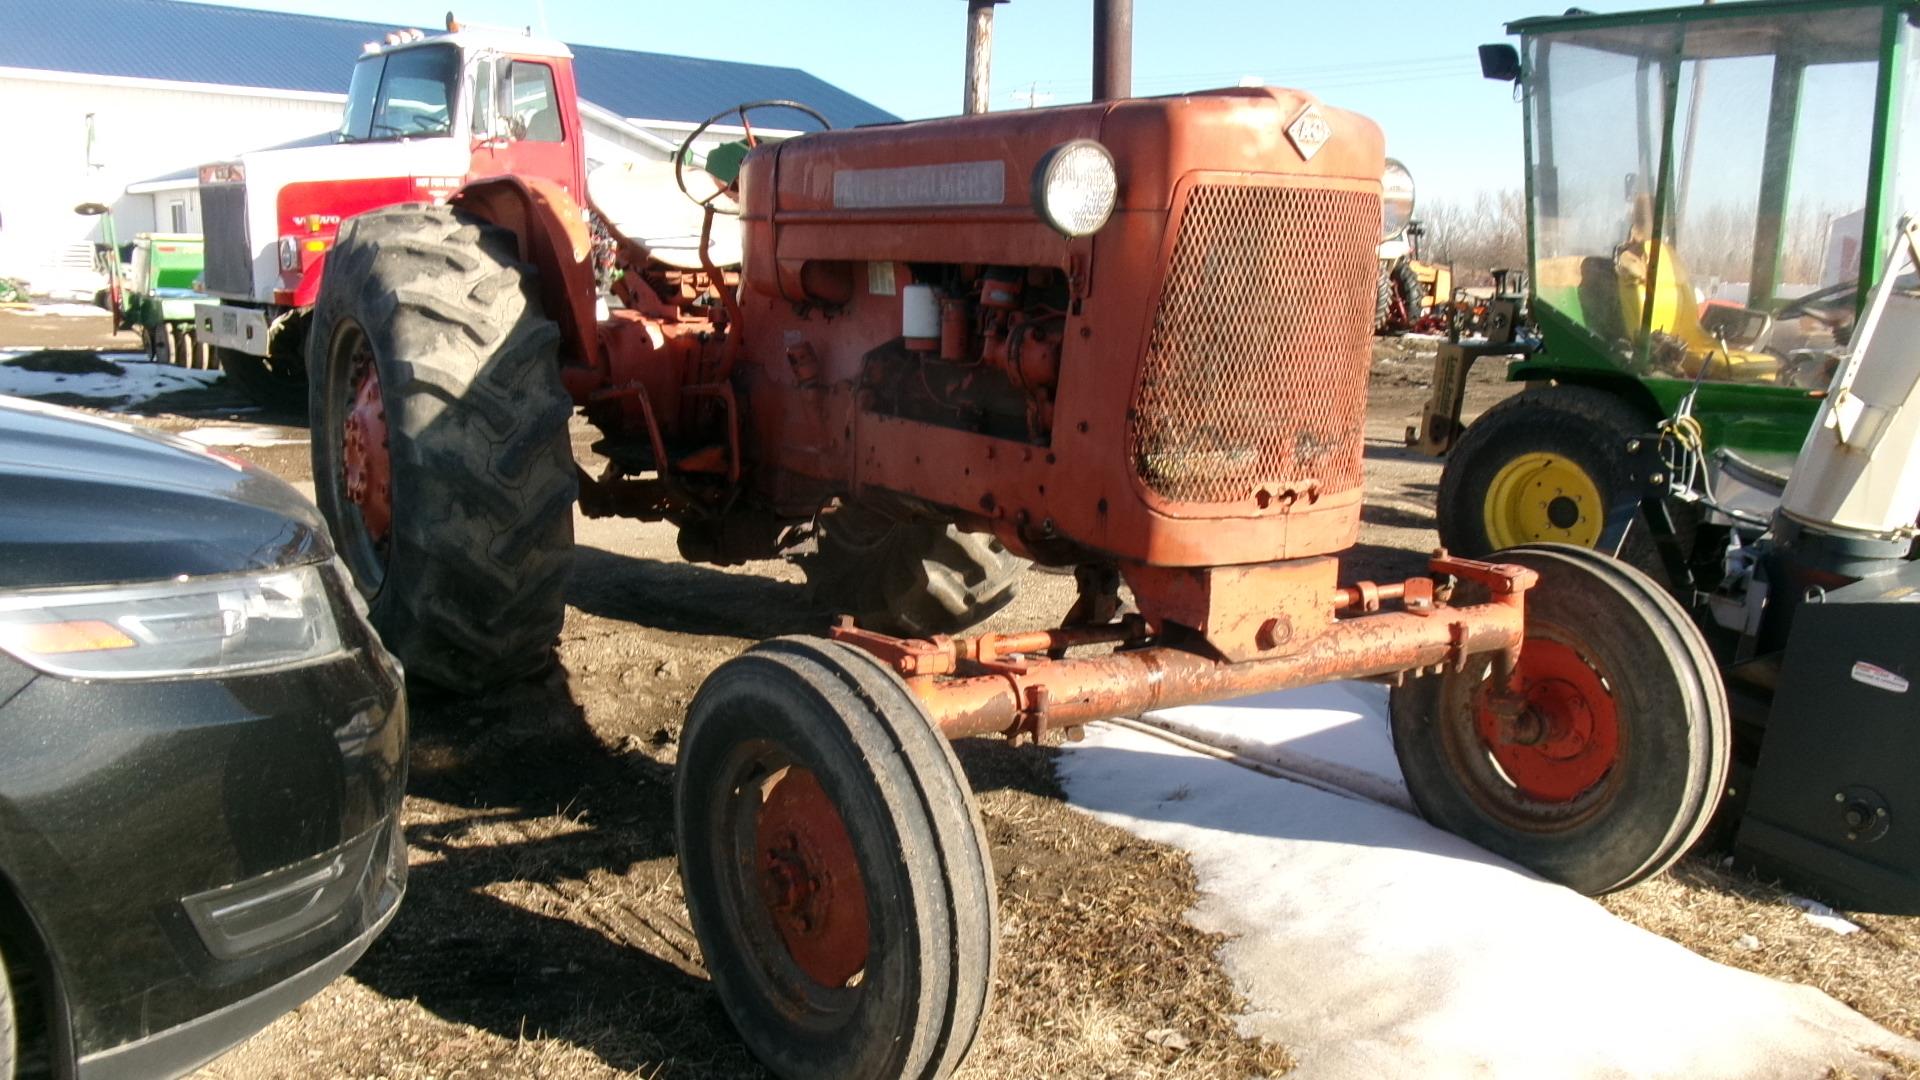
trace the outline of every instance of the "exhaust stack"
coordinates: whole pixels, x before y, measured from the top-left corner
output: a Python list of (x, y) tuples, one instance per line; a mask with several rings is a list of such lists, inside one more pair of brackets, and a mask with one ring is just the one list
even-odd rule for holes
[(1130, 97), (1131, 93), (1133, 0), (1095, 0), (1094, 22), (1093, 101)]

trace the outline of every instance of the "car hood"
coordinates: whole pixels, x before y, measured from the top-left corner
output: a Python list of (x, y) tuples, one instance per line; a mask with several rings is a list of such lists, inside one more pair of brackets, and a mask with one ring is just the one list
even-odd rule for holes
[(315, 508), (290, 486), (260, 469), (179, 438), (70, 410), (0, 395), (0, 589), (154, 580), (270, 568), (315, 561), (331, 555), (324, 525)]

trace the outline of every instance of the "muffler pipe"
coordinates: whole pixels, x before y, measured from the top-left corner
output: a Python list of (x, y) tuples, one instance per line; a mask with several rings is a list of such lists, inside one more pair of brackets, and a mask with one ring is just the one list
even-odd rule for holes
[(1133, 7), (1132, 0), (1095, 0), (1094, 23), (1093, 100), (1098, 101), (1131, 97)]

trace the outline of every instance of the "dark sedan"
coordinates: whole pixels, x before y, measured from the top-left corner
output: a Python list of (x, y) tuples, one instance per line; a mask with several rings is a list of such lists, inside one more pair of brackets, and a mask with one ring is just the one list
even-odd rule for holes
[(399, 665), (380, 645), (311, 505), (278, 479), (215, 450), (96, 417), (0, 397), (0, 962), (1, 1076), (148, 1077), (184, 1073), (254, 1033), (341, 974), (392, 919), (404, 888), (406, 856), (397, 816), (405, 778), (406, 716)]

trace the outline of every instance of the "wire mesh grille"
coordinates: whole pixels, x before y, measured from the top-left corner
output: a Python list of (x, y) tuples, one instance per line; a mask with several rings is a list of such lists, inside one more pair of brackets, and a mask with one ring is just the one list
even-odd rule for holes
[(1323, 494), (1360, 486), (1366, 385), (1375, 307), (1380, 204), (1377, 194), (1287, 187), (1198, 185), (1191, 188), (1161, 293), (1136, 394), (1129, 443), (1136, 471), (1151, 490), (1170, 502), (1219, 503), (1251, 499), (1258, 490), (1304, 489), (1315, 481)]

